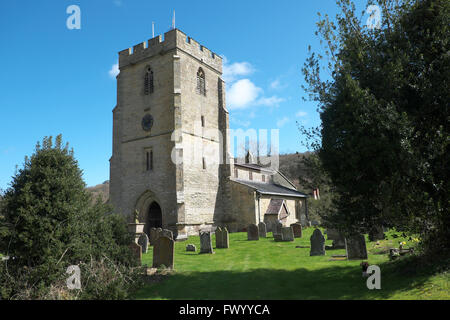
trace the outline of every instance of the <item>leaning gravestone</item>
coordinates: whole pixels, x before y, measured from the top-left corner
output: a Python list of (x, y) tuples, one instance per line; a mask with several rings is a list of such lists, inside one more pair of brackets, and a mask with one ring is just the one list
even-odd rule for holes
[(345, 239), (343, 235), (339, 234), (339, 237), (336, 239), (332, 241), (332, 248), (335, 249), (345, 249)]
[(259, 233), (259, 237), (266, 238), (267, 236), (267, 231), (266, 224), (264, 222), (260, 222), (258, 225)]
[(294, 238), (301, 238), (302, 236), (302, 227), (300, 223), (293, 223), (295, 224), (291, 224), (291, 226), (293, 230)]
[(148, 236), (144, 233), (140, 235), (138, 239), (138, 243), (142, 248), (142, 253), (146, 253), (148, 252), (149, 240)]
[(134, 242), (129, 246), (130, 249), (133, 253), (136, 258), (138, 265), (141, 265), (142, 261), (142, 249), (140, 245)]
[(345, 244), (347, 256), (348, 261), (349, 260), (359, 260), (366, 259), (368, 258), (367, 253), (366, 245), (364, 236), (361, 234), (357, 234), (350, 236), (347, 238), (345, 238)]
[(149, 241), (151, 246), (153, 246), (157, 238), (157, 229), (153, 227), (151, 229), (150, 227), (149, 237)]
[(200, 231), (200, 244), (201, 246), (200, 251), (201, 255), (203, 253), (210, 253), (210, 254), (214, 253), (213, 249), (212, 248), (212, 244), (211, 233), (208, 231)]
[(294, 241), (294, 237), (293, 228), (291, 227), (282, 227), (281, 230), (282, 241)]
[(325, 237), (324, 237), (319, 229), (315, 229), (311, 237), (310, 238), (311, 248), (310, 252), (310, 256), (317, 256), (324, 255), (326, 254), (325, 249)]
[(163, 265), (167, 268), (173, 269), (174, 263), (174, 240), (164, 236), (160, 236), (157, 240), (154, 247), (153, 256), (153, 268), (157, 268)]
[(254, 241), (252, 240), (259, 240), (259, 233), (258, 226), (255, 224), (250, 224), (247, 230), (248, 240)]

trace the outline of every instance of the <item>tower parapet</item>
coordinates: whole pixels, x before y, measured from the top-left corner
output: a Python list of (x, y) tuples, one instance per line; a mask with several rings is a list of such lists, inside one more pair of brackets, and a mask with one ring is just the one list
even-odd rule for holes
[(214, 69), (220, 73), (222, 73), (222, 57), (202, 45), (178, 29), (174, 29), (164, 33), (164, 39), (163, 41), (161, 34), (153, 38), (133, 46), (134, 47), (123, 50), (119, 52), (119, 68), (122, 68), (158, 54), (162, 54), (175, 49), (181, 50)]

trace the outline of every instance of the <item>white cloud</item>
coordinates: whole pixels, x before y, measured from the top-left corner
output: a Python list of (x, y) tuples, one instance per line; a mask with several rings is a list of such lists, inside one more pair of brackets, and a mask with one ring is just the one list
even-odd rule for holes
[(111, 78), (115, 79), (115, 78), (119, 73), (120, 72), (119, 69), (118, 63), (117, 63), (113, 65), (112, 66), (110, 70), (109, 69), (109, 74)]
[(229, 64), (227, 59), (224, 55), (223, 60), (223, 70), (222, 76), (224, 81), (228, 83), (234, 82), (238, 77), (243, 77), (253, 73), (254, 69), (250, 63), (246, 62), (238, 62), (230, 64)]
[(284, 98), (280, 98), (276, 96), (271, 96), (273, 97), (263, 97), (257, 100), (255, 104), (259, 105), (270, 106), (279, 106), (280, 103), (285, 101), (285, 99)]
[(280, 81), (281, 80), (277, 79), (273, 81), (272, 81), (270, 85), (271, 90), (272, 89), (276, 89), (280, 88), (281, 84), (280, 85)]
[(254, 84), (248, 79), (243, 79), (235, 82), (231, 86), (227, 92), (227, 102), (231, 109), (240, 109), (248, 107), (251, 104), (255, 102), (260, 93), (262, 93), (262, 89), (258, 87)]
[(301, 111), (301, 110), (297, 112), (296, 115), (298, 117), (303, 117), (307, 116), (307, 112)]
[(232, 122), (240, 126), (245, 127), (249, 127), (251, 124), (251, 122), (247, 120), (242, 120), (238, 119), (234, 116), (232, 117), (231, 118), (231, 122)]
[(278, 120), (276, 124), (277, 126), (277, 127), (281, 128), (282, 127), (287, 123), (289, 122), (289, 118), (287, 117), (283, 117), (283, 118)]

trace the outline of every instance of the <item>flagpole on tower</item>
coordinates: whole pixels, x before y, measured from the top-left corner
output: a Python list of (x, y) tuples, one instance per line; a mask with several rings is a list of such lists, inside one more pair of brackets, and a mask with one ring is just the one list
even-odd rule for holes
[(172, 25), (172, 29), (175, 29), (175, 10), (173, 10), (173, 16)]
[(152, 22), (152, 38), (156, 37), (155, 36), (154, 22)]

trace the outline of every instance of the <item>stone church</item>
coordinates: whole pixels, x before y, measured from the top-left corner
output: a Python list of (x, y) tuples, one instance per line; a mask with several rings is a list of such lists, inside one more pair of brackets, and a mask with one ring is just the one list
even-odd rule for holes
[[(300, 216), (307, 212), (306, 201), (307, 195), (297, 191), (294, 185), (280, 172), (262, 166), (248, 153), (245, 163), (236, 163), (229, 153), (230, 139), (228, 135), (229, 117), (225, 101), (225, 84), (222, 78), (222, 58), (176, 28), (164, 34), (164, 39), (159, 36), (119, 52), (119, 73), (117, 77), (117, 104), (113, 111), (113, 148), (110, 163), (110, 201), (117, 211), (131, 218), (136, 209), (139, 213), (139, 220), (145, 223), (146, 233), (152, 227), (162, 227), (172, 230), (178, 240), (184, 239), (189, 235), (197, 234), (201, 227), (226, 226), (232, 232), (244, 230), (251, 223), (267, 222), (269, 231), (273, 222), (280, 219), (285, 226), (300, 221)], [(192, 155), (192, 146), (196, 146)]]

